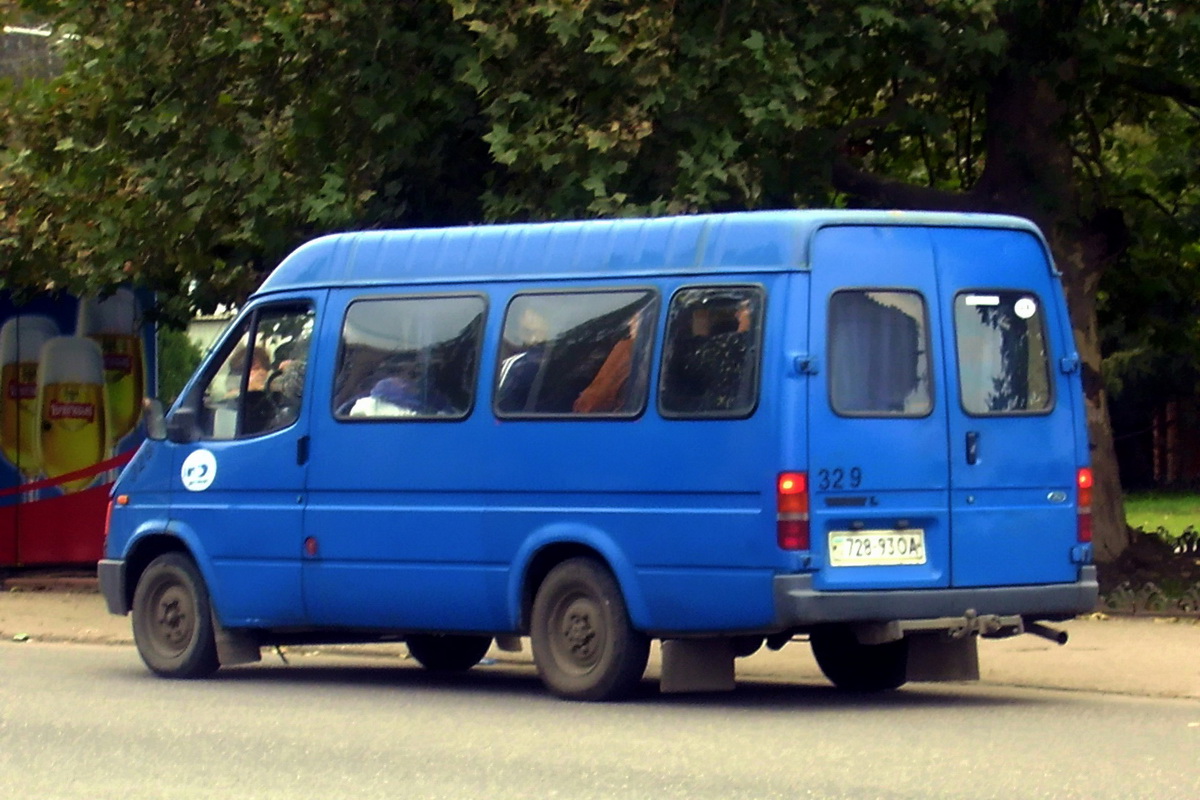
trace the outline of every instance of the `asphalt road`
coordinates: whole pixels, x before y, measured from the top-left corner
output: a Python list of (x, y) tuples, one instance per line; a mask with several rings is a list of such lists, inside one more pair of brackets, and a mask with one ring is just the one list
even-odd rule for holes
[(174, 682), (151, 677), (130, 647), (4, 642), (0, 644), (0, 796), (35, 798), (489, 798), (721, 798), (1157, 798), (1200, 798), (1200, 702), (961, 684), (911, 687), (886, 696), (844, 696), (817, 680), (788, 684), (765, 679), (742, 681), (732, 695), (660, 696), (648, 680), (644, 697), (612, 706), (559, 702), (545, 693), (528, 665), (503, 663), (451, 678), (437, 678), (400, 659), (320, 653), (223, 671), (207, 682)]

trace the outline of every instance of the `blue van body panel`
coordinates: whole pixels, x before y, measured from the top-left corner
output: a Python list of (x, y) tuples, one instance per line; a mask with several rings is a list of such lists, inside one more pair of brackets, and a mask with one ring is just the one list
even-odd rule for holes
[[(1057, 304), (1048, 250), (1040, 239), (1025, 232), (940, 230), (931, 233), (940, 281), (946, 286), (979, 290), (1016, 290), (1037, 298), (1040, 313), (1048, 316), (1051, 407), (1045, 411), (984, 416), (965, 413), (958, 396), (959, 372), (946, 368), (952, 494), (951, 515), (955, 531), (952, 573), (955, 586), (984, 586), (998, 583), (1033, 584), (1073, 581), (1078, 567), (1070, 559), (1070, 550), (1075, 544), (1075, 503), (1049, 500), (1053, 497), (1073, 498), (1076, 469), (1083, 465), (1077, 460), (1074, 380), (1058, 368), (1061, 360), (1074, 354), (1073, 340), (1052, 334), (1062, 328), (1066, 309)], [(977, 442), (977, 460), (972, 464), (965, 458), (963, 443), (970, 434)], [(954, 353), (951, 326), (943, 328), (946, 352)], [(947, 358), (947, 366), (963, 359)]]
[[(320, 413), (313, 420), (305, 531), (320, 542), (320, 554), (305, 561), (305, 596), (311, 620), (326, 625), (328, 620), (386, 621), (387, 626), (476, 631), (482, 626), (457, 616), (460, 608), (482, 609), (494, 630), (509, 630), (519, 620), (510, 584), (520, 576), (523, 555), (551, 541), (585, 544), (605, 557), (626, 594), (634, 621), (648, 629), (663, 627), (660, 610), (680, 603), (651, 592), (644, 570), (678, 569), (697, 596), (719, 590), (712, 577), (723, 569), (772, 571), (792, 561), (775, 547), (774, 520), (761, 512), (774, 490), (772, 474), (762, 466), (776, 458), (772, 427), (778, 419), (777, 398), (765, 391), (754, 415), (733, 425), (706, 420), (659, 421), (652, 407), (636, 419), (497, 420), (482, 391), (474, 413), (462, 421), (407, 424), (368, 420), (342, 420)], [(331, 294), (325, 325), (339, 326), (346, 307), (368, 294), (356, 287)], [(755, 628), (772, 625), (769, 596), (760, 591), (753, 619)], [(677, 287), (697, 282), (664, 278), (649, 284), (666, 300)], [(312, 391), (315, 397), (332, 396), (331, 373), (318, 371)], [(633, 453), (610, 445), (616, 435), (654, 443)], [(675, 630), (706, 629), (713, 621), (675, 618), (669, 624)], [(742, 280), (773, 287), (786, 276), (759, 272)], [(730, 602), (728, 627), (746, 628), (747, 614), (738, 608)], [(441, 574), (444, 580), (414, 597), (408, 587), (424, 584), (426, 574)], [(500, 338), (497, 324), (484, 334), (483, 352), (494, 352)], [(495, 362), (484, 357), (478, 384), (491, 386)], [(781, 364), (764, 365), (764, 381), (777, 380)], [(536, 454), (553, 454), (553, 471)], [(450, 291), (453, 285), (434, 285), (428, 291)], [(492, 588), (503, 579), (503, 594)]]
[[(930, 412), (913, 416), (865, 415), (845, 416), (835, 411), (828, 396), (833, 373), (832, 365), (828, 364), (808, 382), (810, 435), (808, 467), (812, 485), (812, 536), (814, 550), (824, 552), (829, 534), (838, 531), (910, 528), (924, 532), (927, 562), (915, 565), (835, 567), (825, 561), (813, 579), (819, 590), (941, 588), (950, 585), (951, 534), (948, 507), (949, 474), (947, 468), (946, 402), (934, 402)], [(822, 229), (815, 237), (811, 259), (812, 293), (808, 317), (812, 341), (825, 341), (830, 323), (827, 312), (831, 295), (841, 292), (879, 290), (902, 291), (915, 302), (918, 295), (928, 299), (922, 308), (928, 330), (938, 330), (944, 324), (936, 298), (938, 290), (935, 266), (927, 228), (838, 226)], [(946, 359), (941, 342), (931, 340), (931, 362), (938, 365)], [(934, 374), (932, 382), (935, 393), (944, 385), (944, 380)]]
[[(1040, 619), (1067, 616), (1095, 601), (1095, 575), (1076, 540), (1076, 470), (1089, 462), (1081, 388), (1070, 324), (1044, 239), (1028, 220), (994, 215), (823, 210), (753, 212), (685, 217), (334, 234), (300, 246), (268, 277), (239, 320), (272, 303), (309, 302), (317, 313), (299, 420), (260, 437), (187, 443), (147, 442), (113, 489), (131, 501), (115, 509), (106, 552), (106, 598), (127, 590), (121, 566), (141, 536), (164, 533), (177, 537), (196, 559), (224, 626), (264, 631), (389, 632), (525, 633), (530, 566), (546, 547), (572, 545), (592, 549), (612, 569), (635, 627), (655, 636), (787, 632), (829, 622), (894, 619), (903, 614), (1021, 613)], [(506, 419), (492, 409), (507, 305), (520, 292), (651, 290), (657, 310), (648, 406), (629, 418)], [(366, 298), (478, 294), (485, 302), (473, 406), (462, 419), (340, 419), (332, 401), (347, 309)], [(760, 287), (766, 300), (757, 403), (744, 419), (669, 418), (658, 411), (657, 366), (663, 357), (669, 304), (679, 290), (728, 285)], [(931, 367), (929, 413), (878, 416), (839, 413), (830, 403), (829, 298), (844, 291), (902, 294), (901, 304), (921, 309)], [(953, 305), (957, 291), (1028, 291), (1046, 311), (1054, 401), (1045, 414), (970, 416), (960, 402)], [(926, 559), (920, 564), (832, 566), (830, 535), (854, 530), (921, 531)], [(776, 478), (783, 471), (805, 472), (809, 480), (809, 550), (782, 550), (777, 539)], [(219, 465), (212, 485), (202, 491), (185, 491), (180, 473), (185, 457), (203, 448)], [(980, 441), (980, 458), (968, 465), (963, 446), (968, 434)], [(181, 397), (207, 381), (204, 364)]]

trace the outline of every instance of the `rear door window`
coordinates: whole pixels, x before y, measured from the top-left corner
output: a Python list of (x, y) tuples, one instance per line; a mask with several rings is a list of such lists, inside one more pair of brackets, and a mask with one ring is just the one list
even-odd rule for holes
[(883, 416), (922, 417), (932, 412), (932, 394), (927, 317), (924, 298), (918, 292), (899, 290), (842, 290), (830, 297), (828, 331), (830, 400), (835, 412), (844, 416)]
[(955, 296), (954, 313), (961, 403), (966, 413), (976, 416), (1048, 412), (1053, 406), (1053, 397), (1043, 307), (1038, 297), (1031, 292), (1003, 290), (961, 292)]

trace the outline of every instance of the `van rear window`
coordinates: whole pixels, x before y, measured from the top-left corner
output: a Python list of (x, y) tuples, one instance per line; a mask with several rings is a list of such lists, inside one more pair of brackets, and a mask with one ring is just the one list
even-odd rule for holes
[(1042, 413), (1051, 409), (1052, 399), (1049, 360), (1044, 325), (1043, 304), (1030, 292), (1004, 290), (965, 292), (956, 294), (954, 312), (961, 402), (966, 413), (977, 416), (1022, 413)]
[(927, 319), (924, 299), (916, 292), (892, 290), (845, 290), (833, 293), (829, 305), (828, 335), (830, 399), (835, 413), (847, 415), (922, 417), (932, 412), (932, 396)]
[(462, 419), (472, 409), (486, 302), (480, 295), (461, 296), (424, 296), (362, 300), (351, 303), (344, 320), (333, 397), (334, 414), (338, 419), (435, 420)]

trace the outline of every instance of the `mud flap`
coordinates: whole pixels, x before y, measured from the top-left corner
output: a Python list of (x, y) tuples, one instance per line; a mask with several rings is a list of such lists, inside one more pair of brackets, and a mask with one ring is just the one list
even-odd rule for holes
[(942, 632), (908, 634), (907, 680), (916, 682), (969, 681), (979, 680), (978, 637), (974, 635), (954, 637)]
[(250, 633), (239, 631), (229, 631), (221, 625), (214, 614), (212, 618), (213, 632), (217, 649), (218, 661), (223, 668), (240, 664), (257, 662), (261, 660), (261, 650), (260, 645), (256, 637)]
[(735, 651), (730, 639), (675, 639), (662, 641), (662, 671), (659, 690), (664, 693), (732, 691), (735, 687), (734, 667)]
[(522, 652), (523, 648), (521, 637), (513, 635), (499, 635), (494, 638), (495, 645), (502, 651), (507, 652)]

